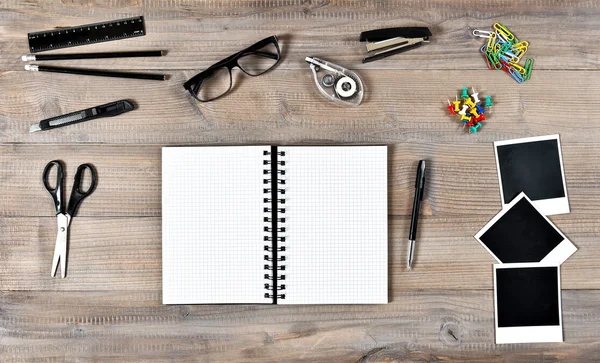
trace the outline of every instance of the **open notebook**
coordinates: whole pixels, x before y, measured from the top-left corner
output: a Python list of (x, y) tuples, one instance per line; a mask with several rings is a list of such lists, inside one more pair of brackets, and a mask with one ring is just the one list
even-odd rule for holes
[(382, 146), (313, 147), (238, 146), (234, 147), (164, 147), (162, 151), (162, 218), (163, 304), (269, 303), (286, 304), (370, 304), (388, 303), (387, 206), (387, 148)]

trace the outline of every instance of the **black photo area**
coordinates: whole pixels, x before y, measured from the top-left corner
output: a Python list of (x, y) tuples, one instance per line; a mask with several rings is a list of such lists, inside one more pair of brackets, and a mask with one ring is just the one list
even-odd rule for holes
[(526, 198), (522, 198), (483, 234), (480, 239), (502, 263), (531, 262), (539, 262), (550, 252), (564, 240), (563, 236), (540, 214)]
[(558, 142), (555, 139), (525, 143), (497, 146), (497, 153), (502, 185), (504, 203), (508, 205), (519, 193), (524, 192), (532, 201), (565, 197)]
[(532, 267), (525, 268), (496, 269), (496, 284), (498, 323), (498, 327), (550, 326), (558, 326), (560, 317), (558, 281), (559, 276), (557, 267)]

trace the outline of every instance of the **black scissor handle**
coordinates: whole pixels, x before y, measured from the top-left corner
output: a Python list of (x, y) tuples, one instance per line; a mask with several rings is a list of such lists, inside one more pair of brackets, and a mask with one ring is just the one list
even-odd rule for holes
[[(62, 212), (63, 208), (63, 169), (62, 164), (60, 160), (53, 160), (48, 163), (44, 169), (42, 179), (44, 186), (53, 199), (55, 206), (56, 213), (57, 215)], [(53, 167), (57, 167), (57, 176), (56, 185), (53, 189), (49, 183), (49, 173)]]
[[(68, 205), (67, 213), (72, 217), (74, 217), (78, 207), (81, 202), (88, 196), (93, 192), (97, 182), (97, 177), (96, 172), (94, 168), (91, 164), (81, 164), (77, 169), (75, 176), (74, 181)], [(89, 170), (91, 177), (91, 182), (89, 188), (85, 191), (81, 191), (81, 183), (83, 178), (83, 174), (85, 169)]]

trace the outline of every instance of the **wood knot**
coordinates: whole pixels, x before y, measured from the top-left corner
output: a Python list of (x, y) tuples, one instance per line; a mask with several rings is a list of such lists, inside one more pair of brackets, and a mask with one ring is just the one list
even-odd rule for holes
[(463, 328), (459, 321), (455, 319), (451, 318), (447, 318), (442, 321), (440, 328), (439, 339), (444, 345), (449, 346), (456, 347), (462, 345), (462, 334)]

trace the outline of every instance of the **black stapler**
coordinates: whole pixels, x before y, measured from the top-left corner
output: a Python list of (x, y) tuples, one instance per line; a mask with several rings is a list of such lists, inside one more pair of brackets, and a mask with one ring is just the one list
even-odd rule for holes
[(401, 53), (420, 46), (425, 42), (429, 42), (429, 37), (433, 35), (427, 27), (398, 27), (394, 28), (387, 28), (368, 31), (360, 33), (360, 42), (367, 42), (367, 55), (362, 62), (365, 63), (381, 59), (391, 55)]

